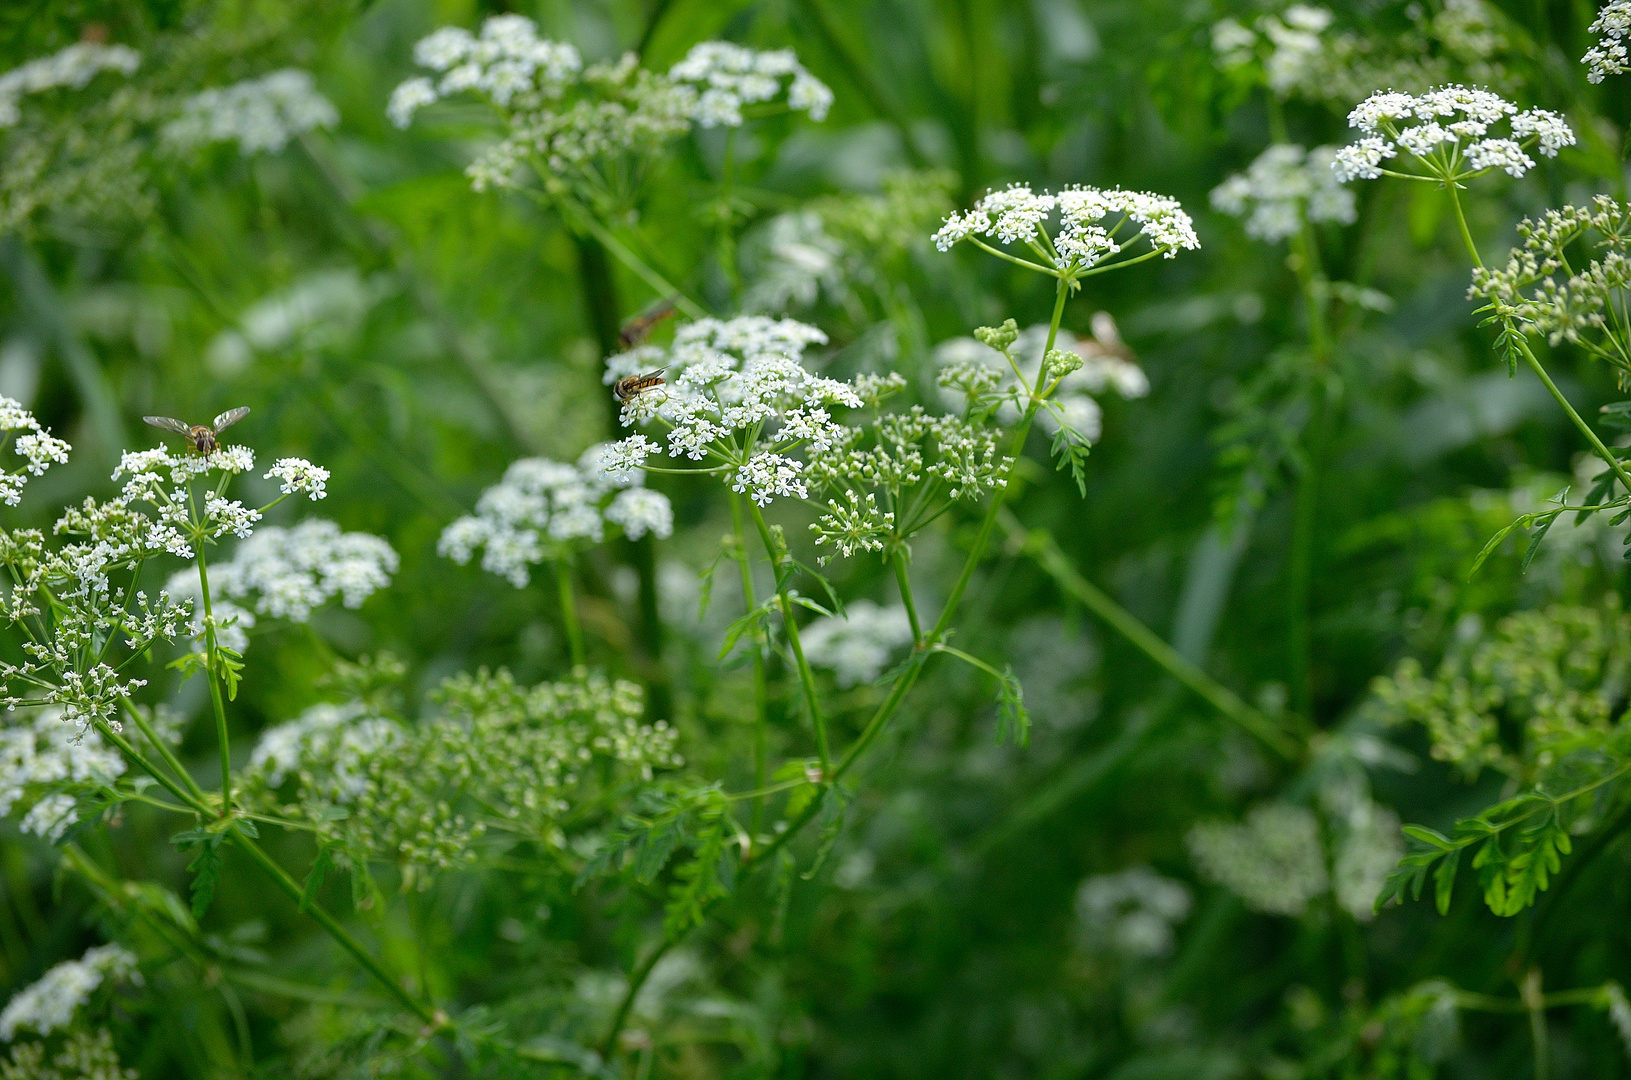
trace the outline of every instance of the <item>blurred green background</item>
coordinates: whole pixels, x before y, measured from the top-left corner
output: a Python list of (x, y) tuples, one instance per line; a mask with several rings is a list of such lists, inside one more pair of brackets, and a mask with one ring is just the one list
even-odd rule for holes
[[(389, 651), (406, 663), (409, 711), (446, 675), (502, 665), (529, 683), (568, 666), (552, 597), (437, 557), (436, 536), (519, 456), (574, 457), (615, 430), (600, 367), (621, 323), (657, 298), (649, 287), (530, 200), (472, 190), (462, 171), (480, 127), (455, 111), (398, 132), (383, 111), (424, 33), (516, 10), (595, 60), (633, 49), (656, 71), (708, 38), (793, 50), (837, 95), (825, 122), (778, 117), (746, 131), (736, 147), (742, 183), (721, 198), (715, 132), (681, 139), (622, 217), (668, 277), (721, 315), (774, 270), (778, 216), (878, 192), (892, 174), (939, 170), (948, 210), (1001, 183), (1118, 185), (1175, 195), (1196, 218), (1202, 250), (1091, 282), (1066, 308), (1065, 326), (1087, 334), (1093, 312), (1110, 311), (1152, 382), (1143, 400), (1108, 400), (1084, 500), (1035, 439), (1011, 507), (1026, 526), (1050, 529), (1076, 569), (1225, 685), (1273, 715), (1297, 700), (1287, 653), (1287, 564), (1302, 401), (1261, 378), (1300, 355), (1303, 316), (1285, 248), (1249, 240), (1207, 193), (1269, 145), (1276, 122), (1305, 145), (1346, 141), (1348, 101), (1290, 99), (1283, 109), (1215, 64), (1210, 27), (1227, 14), (1248, 22), (1271, 8), (1200, 0), (567, 0), (529, 4), (13, 0), (0, 11), (0, 68), (62, 48), (92, 27), (142, 50), (155, 93), (226, 83), (290, 65), (311, 71), (342, 119), (273, 153), (244, 157), (231, 145), (98, 175), (99, 142), (64, 149), (42, 181), (8, 148), (8, 230), (0, 240), (0, 387), (76, 445), (73, 463), (43, 477), (7, 524), (48, 525), (61, 502), (108, 492), (119, 449), (157, 444), (142, 414), (202, 417), (249, 404), (237, 435), (265, 458), (298, 453), (334, 471), (322, 515), (388, 538), (403, 558), (394, 586), (363, 606), (260, 636), (232, 720), (242, 740), (316, 701), (333, 659)], [(1268, 760), (1010, 545), (982, 568), (958, 642), (1014, 664), (1036, 722), (1029, 747), (995, 746), (990, 686), (965, 668), (936, 668), (862, 772), (855, 809), (818, 879), (797, 883), (782, 921), (756, 885), (692, 940), (642, 1008), (643, 1075), (917, 1077), (1529, 1076), (1534, 1066), (1526, 1017), (1468, 1012), (1440, 1054), (1414, 1026), (1394, 1053), (1389, 998), (1429, 978), (1512, 999), (1520, 954), (1559, 988), (1630, 978), (1628, 848), (1611, 840), (1530, 941), (1534, 913), (1500, 920), (1467, 889), (1444, 918), (1422, 902), (1361, 919), (1323, 900), (1292, 914), (1264, 913), (1198, 871), (1186, 841), (1194, 826), (1324, 782)], [(1598, 601), (1626, 584), (1613, 542), (1562, 539), (1522, 575), (1511, 544), (1469, 582), (1470, 561), (1491, 533), (1568, 482), (1581, 444), (1537, 383), (1507, 377), (1464, 299), (1468, 271), (1436, 194), (1384, 183), (1361, 185), (1359, 223), (1321, 234), (1330, 276), (1376, 293), (1344, 323), (1312, 551), (1310, 709), (1320, 739), (1380, 739), (1366, 713), (1370, 681), (1409, 654), (1431, 664), (1452, 642), (1512, 611)], [(451, 876), (368, 926), (385, 956), (447, 1000), (586, 1045), (649, 928), (633, 899), (523, 868)], [(741, 786), (748, 734), (714, 659), (719, 625), (699, 625), (685, 596), (729, 525), (720, 500), (700, 483), (656, 481), (677, 508), (673, 541), (599, 548), (581, 570), (591, 663), (650, 684), (699, 772)], [(935, 344), (1005, 318), (1045, 323), (1052, 288), (994, 260), (932, 250), (933, 213), (913, 235), (847, 246), (824, 281), (782, 309), (827, 331), (830, 371), (901, 370), (923, 387)], [(177, 969), (111, 1018), (125, 1061), (149, 1077), (469, 1075), (452, 1052), (375, 1060), (366, 1013), (246, 990), (239, 996), (256, 1054), (246, 1062), (218, 987)], [(1564, 112), (1590, 138), (1524, 180), (1480, 186), (1467, 204), (1486, 253), (1506, 250), (1517, 218), (1599, 190), (1624, 195), (1625, 84), (1587, 85), (1578, 63), (1595, 6), (1582, 0), (1505, 0), (1487, 5), (1504, 92)], [(92, 941), (109, 912), (43, 843), (8, 828), (0, 843), (0, 980), (14, 990)], [(230, 873), (204, 923), (226, 954), (258, 970), (344, 987), (351, 969), (247, 871)], [(1498, 777), (1468, 787), (1428, 757), (1420, 733), (1400, 730), (1368, 765), (1368, 792), (1404, 820), (1443, 824), (1500, 796)], [(159, 823), (135, 814), (79, 842), (116, 876), (182, 888), (186, 876)], [(1608, 1015), (1586, 1007), (1551, 1013), (1552, 1076), (1610, 1077), (1631, 1071)], [(1083, 885), (1139, 865), (1180, 886), (1151, 948), (1095, 939), (1095, 904), (1138, 908), (1163, 887), (1133, 877), (1127, 902)], [(1338, 26), (1386, 47), (1443, 5), (1358, 0), (1337, 9)], [(1570, 398), (1591, 409), (1618, 396), (1610, 373), (1560, 350), (1553, 367)], [(946, 589), (972, 523), (951, 522), (914, 553), (924, 579)], [(884, 570), (861, 558), (832, 569), (846, 596), (882, 595)], [(853, 733), (877, 695), (864, 686), (842, 701), (836, 723)], [(154, 687), (183, 714), (202, 715), (203, 685)], [(208, 761), (213, 737), (197, 723), (183, 749)], [(1248, 482), (1219, 450), (1249, 443)], [(19, 213), (30, 185), (50, 184), (45, 206)]]

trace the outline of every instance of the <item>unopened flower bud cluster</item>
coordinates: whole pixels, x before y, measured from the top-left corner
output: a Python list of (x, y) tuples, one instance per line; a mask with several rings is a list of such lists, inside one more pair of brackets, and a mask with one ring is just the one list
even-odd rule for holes
[[(1514, 317), (1548, 337), (1553, 346), (1565, 341), (1579, 344), (1619, 369), (1623, 383), (1631, 372), (1631, 327), (1626, 320), (1626, 297), (1631, 288), (1631, 210), (1608, 196), (1598, 196), (1589, 206), (1549, 210), (1541, 218), (1524, 220), (1517, 228), (1523, 244), (1512, 251), (1505, 266), (1475, 268), (1470, 294), (1494, 302), (1503, 314)], [(1585, 239), (1589, 260), (1567, 249)]]
[(665, 722), (642, 723), (643, 696), (639, 686), (594, 675), (526, 689), (503, 672), (456, 677), (442, 687), (443, 715), (413, 724), (389, 717), (362, 703), (314, 706), (298, 719), (265, 730), (250, 759), (248, 797), (269, 808), (278, 807), (278, 791), (292, 782), (298, 811), (313, 821), (321, 836), (352, 856), (396, 862), (412, 882), (425, 887), (434, 872), (476, 861), (480, 840), (494, 827), (547, 842), (559, 842), (558, 820), (605, 782), (650, 781), (657, 771), (680, 767), (684, 761), (675, 750), (677, 733)]

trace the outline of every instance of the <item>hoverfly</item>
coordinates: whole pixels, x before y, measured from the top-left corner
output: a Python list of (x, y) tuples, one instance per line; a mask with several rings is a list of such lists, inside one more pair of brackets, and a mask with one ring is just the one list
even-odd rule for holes
[(641, 344), (650, 334), (656, 325), (674, 313), (677, 297), (670, 297), (661, 301), (654, 306), (628, 320), (620, 331), (618, 339), (619, 346), (622, 351), (627, 351)]
[(189, 425), (172, 417), (143, 416), (144, 422), (155, 427), (183, 435), (188, 441), (192, 450), (200, 454), (210, 454), (218, 448), (217, 437), (223, 430), (239, 421), (250, 412), (250, 407), (238, 407), (219, 414), (210, 425)]
[(1103, 357), (1136, 364), (1137, 358), (1121, 337), (1115, 320), (1108, 312), (1100, 311), (1093, 315), (1091, 321), (1093, 337), (1085, 339), (1078, 339), (1078, 349), (1084, 358)]
[(647, 373), (627, 376), (617, 381), (613, 387), (613, 394), (619, 402), (625, 403), (664, 384), (663, 373), (665, 369), (658, 369)]

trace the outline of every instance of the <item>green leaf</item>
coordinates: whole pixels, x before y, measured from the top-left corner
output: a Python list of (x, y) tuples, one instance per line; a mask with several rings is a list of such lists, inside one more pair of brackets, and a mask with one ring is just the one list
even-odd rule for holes
[(332, 866), (332, 856), (329, 848), (321, 847), (304, 883), (298, 909), (302, 913), (307, 912), (315, 901), (317, 894), (321, 887), (327, 872)]
[(1536, 530), (1521, 561), (1520, 568), (1520, 573), (1525, 573), (1538, 550), (1543, 539), (1559, 515), (1554, 513), (1546, 517)]
[(1011, 734), (1016, 745), (1023, 747), (1028, 744), (1030, 718), (1024, 703), (1023, 687), (1010, 666), (1006, 666), (1000, 678), (998, 686), (998, 715), (997, 740), (1000, 745)]
[(191, 884), (191, 912), (195, 919), (200, 919), (211, 903), (219, 880), (223, 860), (219, 852), (221, 837), (213, 837), (200, 845), (198, 853), (186, 868), (195, 874)]
[(1447, 915), (1451, 900), (1453, 887), (1462, 851), (1458, 848), (1448, 852), (1434, 872), (1435, 896), (1435, 906), (1440, 916)]
[(1513, 530), (1521, 526), (1526, 527), (1532, 519), (1532, 515), (1524, 515), (1500, 530), (1486, 543), (1477, 556), (1468, 574), (1469, 581), (1475, 576), (1483, 564)]
[(803, 880), (812, 880), (825, 863), (842, 830), (849, 794), (838, 785), (832, 784), (825, 789), (821, 811), (818, 817), (821, 828), (815, 855), (810, 867), (802, 876)]
[(766, 621), (772, 607), (779, 604), (779, 597), (771, 597), (751, 611), (736, 620), (726, 629), (721, 647), (717, 655), (717, 659), (723, 659), (732, 651), (742, 636), (757, 623)]
[(1402, 831), (1408, 836), (1421, 842), (1443, 850), (1449, 850), (1454, 846), (1452, 841), (1435, 830), (1424, 826), (1412, 824), (1402, 825)]

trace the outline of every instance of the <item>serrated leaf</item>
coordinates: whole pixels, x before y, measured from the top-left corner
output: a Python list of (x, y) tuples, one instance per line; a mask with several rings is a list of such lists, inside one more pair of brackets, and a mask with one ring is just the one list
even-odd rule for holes
[(1009, 734), (1013, 736), (1016, 746), (1028, 745), (1030, 718), (1024, 703), (1023, 687), (1009, 665), (1003, 671), (998, 688), (998, 713), (997, 741), (1000, 745)]
[(315, 901), (317, 894), (321, 887), (327, 872), (332, 867), (332, 856), (329, 848), (321, 847), (304, 882), (298, 910), (303, 913), (307, 912)]
[(835, 784), (825, 788), (821, 812), (817, 820), (822, 824), (815, 855), (810, 868), (801, 876), (803, 880), (812, 880), (822, 867), (830, 854), (842, 830), (848, 797), (844, 789)]
[(195, 875), (191, 883), (191, 913), (195, 919), (201, 919), (213, 899), (223, 862), (219, 851), (220, 837), (213, 837), (200, 845), (198, 853), (186, 868)]

